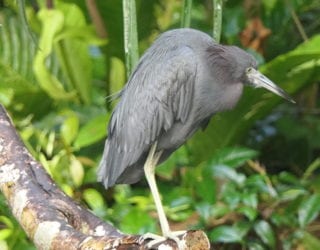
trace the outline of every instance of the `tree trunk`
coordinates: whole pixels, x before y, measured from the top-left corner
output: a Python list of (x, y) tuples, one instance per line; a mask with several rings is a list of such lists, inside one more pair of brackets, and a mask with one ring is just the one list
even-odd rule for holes
[[(44, 169), (41, 164), (36, 161), (27, 150), (17, 134), (11, 121), (4, 108), (0, 104), (0, 189), (4, 195), (13, 214), (38, 249), (54, 250), (77, 249), (147, 249), (147, 245), (148, 241), (138, 235), (127, 235), (121, 232), (109, 224), (101, 220), (85, 208), (78, 204), (60, 190)], [(201, 231), (188, 231), (180, 237), (185, 244), (187, 249), (209, 249), (209, 243), (205, 234)], [(167, 240), (158, 244), (157, 248), (167, 246), (167, 249), (177, 249), (176, 243), (171, 240)]]

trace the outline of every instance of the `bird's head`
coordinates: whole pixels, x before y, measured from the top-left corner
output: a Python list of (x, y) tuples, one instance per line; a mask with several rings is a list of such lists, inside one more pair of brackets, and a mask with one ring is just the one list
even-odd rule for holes
[(223, 82), (238, 83), (240, 82), (245, 85), (251, 86), (255, 88), (264, 88), (276, 94), (293, 103), (296, 102), (282, 89), (261, 73), (257, 70), (257, 62), (253, 56), (236, 46), (229, 46), (216, 44), (208, 50), (211, 64), (214, 71), (215, 75), (221, 78)]
[(295, 102), (286, 92), (274, 83), (268, 78), (258, 71), (257, 67), (257, 63), (253, 56), (249, 54), (243, 50), (237, 47), (233, 46), (229, 46), (229, 50), (230, 50), (234, 57), (234, 62), (238, 65), (237, 67), (238, 74), (243, 74), (240, 77), (243, 84), (251, 86), (255, 88), (259, 88), (261, 87), (266, 89), (276, 94), (293, 103)]

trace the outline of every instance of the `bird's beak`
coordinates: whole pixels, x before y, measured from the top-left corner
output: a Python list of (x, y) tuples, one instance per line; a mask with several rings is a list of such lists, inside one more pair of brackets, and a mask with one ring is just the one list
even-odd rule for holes
[(253, 69), (255, 68), (251, 68), (246, 72), (249, 81), (254, 87), (258, 88), (262, 87), (276, 94), (293, 103), (295, 103), (295, 102), (284, 90), (279, 87), (269, 79), (262, 74), (257, 70)]

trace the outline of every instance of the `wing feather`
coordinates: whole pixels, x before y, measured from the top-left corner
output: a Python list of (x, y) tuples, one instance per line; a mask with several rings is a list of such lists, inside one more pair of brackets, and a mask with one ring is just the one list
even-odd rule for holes
[(169, 53), (155, 53), (147, 52), (143, 57), (121, 94), (121, 99), (118, 104), (113, 113), (109, 124), (108, 135), (102, 160), (99, 167), (98, 174), (98, 178), (108, 187), (114, 185), (119, 177), (124, 171), (127, 168), (138, 162), (140, 158), (148, 152), (151, 146), (160, 136), (171, 128), (175, 122), (186, 122), (192, 106), (193, 100), (194, 86), (197, 67), (193, 50), (189, 47), (185, 46), (179, 48), (175, 48)]

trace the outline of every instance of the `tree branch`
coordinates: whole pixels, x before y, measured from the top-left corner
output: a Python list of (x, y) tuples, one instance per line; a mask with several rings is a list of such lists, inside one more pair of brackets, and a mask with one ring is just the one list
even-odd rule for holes
[[(17, 134), (11, 121), (4, 108), (0, 104), (0, 189), (7, 200), (13, 214), (38, 249), (54, 250), (55, 249), (117, 249), (146, 249), (148, 241), (141, 238), (137, 235), (128, 235), (124, 234), (109, 224), (101, 220), (86, 209), (78, 204), (60, 190), (44, 169), (31, 155), (27, 150)], [(185, 241), (187, 249), (209, 249), (209, 243), (207, 238), (202, 231), (189, 231), (180, 238)], [(177, 249), (176, 243), (171, 240), (167, 240), (159, 244), (158, 248), (165, 245), (172, 247), (169, 249)]]

